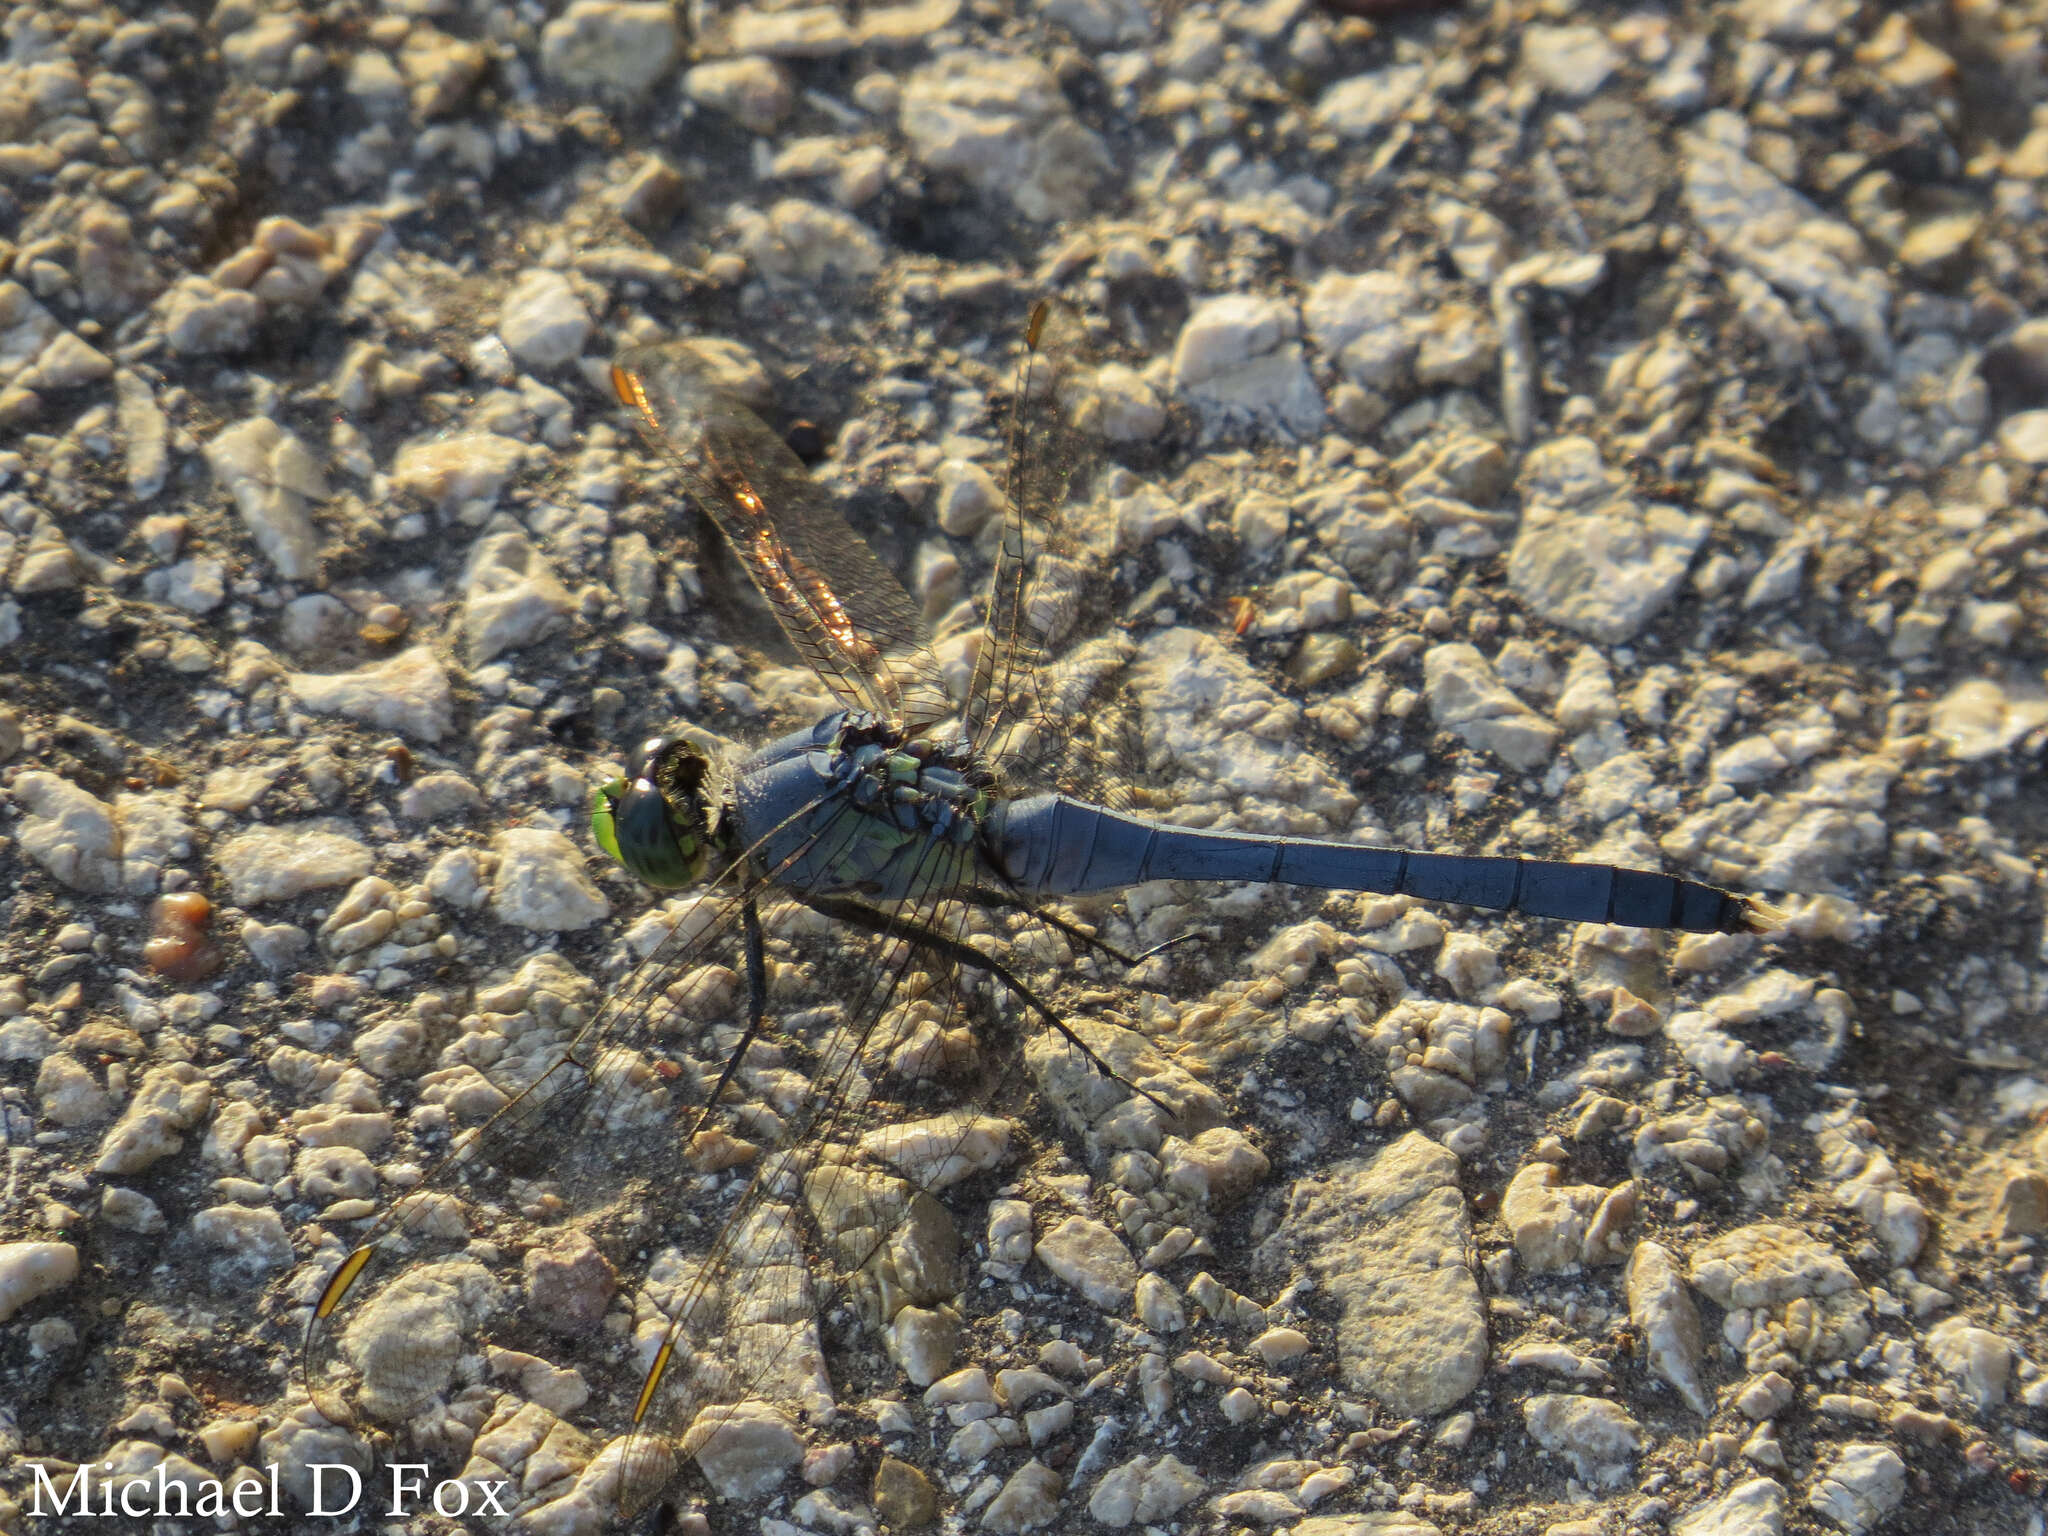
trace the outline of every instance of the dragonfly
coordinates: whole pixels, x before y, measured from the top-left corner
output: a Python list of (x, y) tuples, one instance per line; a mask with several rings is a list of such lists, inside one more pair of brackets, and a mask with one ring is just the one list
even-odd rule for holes
[(499, 1053), (502, 1103), (342, 1254), (310, 1303), (302, 1366), (312, 1401), (329, 1419), (421, 1424), (470, 1387), (451, 1328), (472, 1327), (523, 1361), (559, 1349), (563, 1320), (521, 1317), (520, 1288), (465, 1245), (478, 1211), (544, 1256), (571, 1230), (606, 1257), (584, 1270), (603, 1309), (612, 1254), (640, 1266), (640, 1286), (613, 1301), (586, 1372), (619, 1431), (541, 1497), (588, 1497), (625, 1516), (674, 1491), (691, 1459), (725, 1498), (759, 1499), (802, 1452), (797, 1426), (831, 1424), (836, 1397), (818, 1318), (835, 1297), (891, 1342), (913, 1387), (947, 1366), (959, 1328), (958, 1236), (938, 1192), (1003, 1166), (1005, 1122), (960, 1106), (989, 1102), (1003, 1080), (977, 1045), (966, 976), (1021, 1025), (1054, 1030), (1160, 1134), (1184, 1128), (1191, 1101), (1171, 1071), (1139, 1075), (1071, 1022), (1017, 953), (1025, 933), (1103, 965), (1139, 966), (1060, 904), (1153, 881), (1256, 882), (1396, 895), (1565, 921), (1708, 932), (1770, 929), (1778, 916), (1765, 902), (1682, 877), (1593, 863), (1440, 852), (1176, 825), (1135, 809), (1087, 705), (1116, 676), (1083, 642), (1093, 570), (1072, 507), (1100, 445), (1090, 410), (1093, 352), (1080, 311), (1049, 299), (1032, 310), (1009, 410), (1006, 483), (970, 667), (942, 665), (918, 605), (769, 424), (731, 393), (705, 352), (688, 340), (628, 349), (610, 379), (648, 444), (714, 524), (833, 706), (818, 720), (737, 756), (687, 728), (647, 742), (629, 771), (595, 792), (590, 829), (602, 851), (658, 892), (702, 891), (632, 977), (586, 1014), (562, 1009), (559, 1043)]

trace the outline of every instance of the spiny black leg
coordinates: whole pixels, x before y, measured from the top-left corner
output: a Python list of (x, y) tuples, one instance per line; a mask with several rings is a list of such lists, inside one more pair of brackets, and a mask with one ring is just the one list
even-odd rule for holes
[(807, 897), (805, 903), (822, 914), (885, 937), (896, 938), (970, 968), (982, 969), (995, 977), (1073, 1045), (1100, 1072), (1150, 1102), (1171, 1120), (1178, 1120), (1177, 1112), (1155, 1095), (1124, 1078), (1069, 1027), (1064, 1020), (1006, 965), (953, 937), (914, 921), (895, 917), (863, 903), (844, 898)]
[(760, 1032), (765, 1018), (766, 990), (763, 936), (755, 900), (750, 895), (743, 901), (742, 916), (749, 997), (748, 1021), (740, 1041), (726, 1059), (718, 1079), (692, 1129), (691, 1138), (704, 1130), (751, 1044)]
[(1037, 908), (1013, 893), (975, 886), (959, 894), (966, 900), (990, 908), (1020, 912), (1059, 931), (1078, 943), (1096, 951), (1127, 967), (1134, 967), (1174, 946), (1197, 937), (1193, 931), (1177, 935), (1135, 955), (1124, 952), (1047, 908)]
[(1035, 908), (1021, 898), (1006, 892), (975, 886), (959, 893), (964, 899), (987, 908), (1020, 912), (1046, 924), (1078, 943), (1128, 967), (1137, 965), (1142, 957), (1134, 957), (1123, 952), (1054, 912)]

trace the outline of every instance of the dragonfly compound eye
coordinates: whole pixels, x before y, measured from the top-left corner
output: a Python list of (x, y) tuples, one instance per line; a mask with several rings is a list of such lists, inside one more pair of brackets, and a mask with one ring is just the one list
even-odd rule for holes
[(704, 876), (710, 848), (709, 814), (703, 795), (709, 764), (702, 751), (689, 742), (657, 738), (646, 743), (634, 779), (615, 779), (595, 791), (591, 830), (600, 847), (644, 883), (662, 890), (697, 884)]

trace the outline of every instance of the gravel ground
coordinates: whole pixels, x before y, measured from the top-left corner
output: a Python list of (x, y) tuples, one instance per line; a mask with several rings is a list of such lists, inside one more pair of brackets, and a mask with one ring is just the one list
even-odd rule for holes
[[(677, 1480), (682, 1530), (1283, 1530), (1306, 1536), (2043, 1530), (2048, 1356), (2034, 1246), (2048, 1222), (2042, 899), (2048, 312), (2043, 14), (2024, 3), (1430, 4), (1099, 0), (674, 11), (664, 0), (16, 3), (0, 19), (0, 881), (0, 1113), (9, 1149), (0, 1262), (0, 1530), (106, 1527), (30, 1517), (36, 1477), (105, 1462), (100, 1487), (276, 1477), (301, 1510), (312, 1464), (406, 1462), (515, 1486), (518, 1530), (592, 1532), (608, 1523), (585, 1466), (622, 1421), (669, 1234), (480, 1208), (460, 1270), (386, 1332), (451, 1339), (441, 1391), (376, 1426), (331, 1426), (308, 1406), (295, 1350), (319, 1286), (377, 1210), (497, 1100), (488, 1067), (548, 1049), (677, 921), (595, 855), (581, 806), (637, 739), (682, 719), (749, 743), (814, 717), (822, 697), (609, 400), (613, 350), (674, 332), (728, 338), (732, 371), (935, 620), (986, 579), (1008, 383), (1031, 300), (1066, 295), (1102, 341), (1092, 555), (1119, 608), (1150, 792), (1197, 824), (1634, 863), (1768, 895), (1788, 916), (1776, 935), (1677, 937), (1274, 889), (1146, 889), (1078, 910), (1119, 943), (1200, 936), (1112, 985), (1033, 934), (1018, 953), (1093, 1043), (1185, 1110), (1180, 1136), (1135, 1133), (1070, 1051), (993, 1029), (987, 1158), (945, 1199), (968, 1244), (957, 1324), (885, 1361), (845, 1305), (821, 1302), (837, 1406)], [(579, 1338), (476, 1323), (497, 1292), (603, 1319)], [(687, 1184), (679, 1148), (640, 1144), (645, 1179)], [(241, 1528), (332, 1531), (348, 1523), (285, 1513)]]

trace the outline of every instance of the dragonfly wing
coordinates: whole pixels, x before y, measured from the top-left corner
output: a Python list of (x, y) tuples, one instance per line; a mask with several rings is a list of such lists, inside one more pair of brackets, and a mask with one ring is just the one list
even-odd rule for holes
[[(1108, 805), (1124, 805), (1143, 776), (1135, 713), (1122, 696), (1131, 646), (1113, 615), (1105, 611), (1101, 567), (1113, 552), (1109, 538), (1091, 529), (1074, 497), (1089, 490), (1090, 472), (1100, 458), (1100, 404), (1094, 356), (1080, 312), (1050, 298), (1033, 307), (1010, 409), (1006, 515), (991, 577), (983, 633), (965, 711), (969, 738), (1002, 772), (1011, 793), (1057, 790)], [(1069, 633), (1100, 637), (1062, 652)]]
[(687, 340), (627, 350), (615, 362), (611, 377), (619, 399), (634, 410), (647, 441), (680, 470), (687, 485), (721, 530), (797, 651), (845, 706), (890, 719), (917, 716), (943, 688), (917, 605), (829, 501), (801, 461), (758, 415), (720, 386), (708, 361)]
[(1077, 551), (1062, 509), (1086, 450), (1086, 439), (1066, 412), (1075, 378), (1086, 366), (1085, 334), (1080, 314), (1065, 304), (1043, 299), (1031, 312), (1008, 427), (1007, 507), (989, 592), (983, 640), (970, 687), (966, 715), (967, 734), (978, 750), (992, 750), (1029, 711), (1029, 689), (1039, 665), (1072, 616), (1067, 577)]
[[(326, 1260), (305, 1342), (305, 1375), (316, 1407), (334, 1420), (397, 1426), (428, 1447), (467, 1444), (460, 1402), (488, 1389), (533, 1397), (524, 1373), (537, 1370), (553, 1393), (570, 1374), (591, 1393), (588, 1414), (625, 1430), (544, 1495), (592, 1501), (603, 1515), (637, 1508), (665, 1490), (686, 1457), (727, 1497), (747, 1496), (746, 1477), (779, 1476), (803, 1450), (796, 1425), (829, 1418), (834, 1400), (813, 1274), (835, 1274), (877, 1326), (912, 1306), (943, 1314), (959, 1291), (957, 1233), (923, 1193), (1009, 1155), (982, 1118), (933, 1115), (934, 1080), (973, 1059), (955, 974), (899, 935), (935, 929), (958, 942), (964, 933), (957, 850), (939, 842), (909, 896), (886, 911), (881, 933), (861, 933), (780, 895), (767, 875), (700, 901), (629, 983), (604, 1001), (556, 955), (485, 998), (430, 1076), (455, 1115), (514, 1089), (487, 1122), (374, 1224), (355, 1248)], [(755, 1040), (703, 1128), (705, 1100), (746, 1020), (745, 901), (760, 906), (774, 981), (770, 1032)], [(580, 1442), (565, 1426), (553, 1455)]]
[(678, 1145), (713, 1080), (717, 1040), (736, 1036), (739, 895), (699, 901), (709, 923), (686, 932), (679, 926), (626, 986), (607, 996), (552, 951), (533, 957), (506, 984), (492, 988), (422, 1081), (421, 1104), (452, 1124), (482, 1117), (411, 1190), (393, 1202), (330, 1269), (313, 1301), (303, 1344), (303, 1371), (314, 1402), (331, 1420), (399, 1422), (430, 1406), (457, 1386), (462, 1334), (485, 1326), (518, 1291), (468, 1251), (472, 1221), (506, 1221), (521, 1229), (556, 1221), (571, 1204), (606, 1207), (597, 1224), (613, 1217), (625, 1180), (609, 1155), (621, 1136), (648, 1136)]
[(928, 1190), (997, 1164), (1008, 1155), (1008, 1134), (993, 1135), (986, 1116), (930, 1113), (933, 1080), (959, 1067), (968, 1049), (956, 975), (909, 940), (917, 932), (935, 931), (957, 940), (965, 908), (954, 896), (958, 866), (936, 845), (923, 887), (884, 911), (884, 933), (863, 937), (802, 908), (786, 909), (769, 926), (785, 928), (789, 962), (778, 969), (778, 984), (797, 990), (776, 1045), (787, 1093), (773, 1145), (702, 1260), (671, 1267), (685, 1282), (645, 1291), (636, 1331), (647, 1372), (636, 1395), (633, 1434), (647, 1442), (651, 1466), (673, 1445), (695, 1456), (716, 1489), (730, 1498), (761, 1494), (720, 1470), (725, 1441), (743, 1442), (734, 1460), (751, 1467), (795, 1418), (821, 1424), (832, 1415), (834, 1396), (817, 1327), (813, 1271), (831, 1273), (870, 1329), (931, 1330), (924, 1317), (904, 1318), (907, 1307), (949, 1315), (961, 1288), (958, 1232)]

